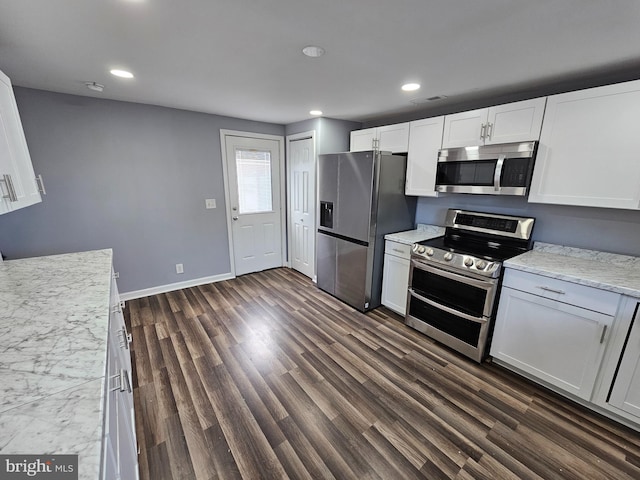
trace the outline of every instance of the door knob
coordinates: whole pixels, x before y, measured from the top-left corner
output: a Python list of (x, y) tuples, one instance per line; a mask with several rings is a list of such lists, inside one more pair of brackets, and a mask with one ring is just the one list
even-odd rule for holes
[(238, 220), (238, 216), (234, 216), (231, 218), (235, 221), (237, 221)]

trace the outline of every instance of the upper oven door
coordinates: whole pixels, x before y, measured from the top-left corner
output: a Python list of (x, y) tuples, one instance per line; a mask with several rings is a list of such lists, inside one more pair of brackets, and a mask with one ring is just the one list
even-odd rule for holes
[(490, 318), (493, 312), (493, 304), (497, 289), (498, 279), (477, 279), (432, 266), (418, 260), (411, 259), (410, 286), (411, 290), (421, 297), (425, 298), (436, 304), (472, 317), (481, 318)]

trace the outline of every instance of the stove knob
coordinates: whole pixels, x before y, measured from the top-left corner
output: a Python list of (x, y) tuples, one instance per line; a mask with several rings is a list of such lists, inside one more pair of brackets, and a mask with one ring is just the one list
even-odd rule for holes
[(418, 249), (418, 253), (422, 254), (425, 253), (426, 249), (424, 246), (419, 246)]
[(480, 270), (484, 270), (486, 268), (487, 264), (487, 262), (483, 260), (481, 260), (476, 263), (476, 267)]
[(445, 252), (444, 259), (446, 261), (451, 261), (453, 258), (453, 254), (451, 252), (447, 252), (446, 254)]
[(429, 248), (428, 250), (427, 248), (426, 255), (430, 257), (434, 255), (434, 250), (431, 248)]
[(420, 246), (416, 243), (415, 242), (412, 246), (412, 251), (417, 252), (417, 251), (419, 247)]
[(474, 265), (474, 261), (473, 259), (468, 257), (464, 261), (464, 265), (468, 267), (472, 267)]

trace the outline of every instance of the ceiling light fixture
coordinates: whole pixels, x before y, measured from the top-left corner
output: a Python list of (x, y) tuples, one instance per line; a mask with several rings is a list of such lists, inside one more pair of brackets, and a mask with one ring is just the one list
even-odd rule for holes
[(415, 91), (421, 88), (420, 84), (416, 83), (409, 83), (402, 85), (402, 87), (401, 87), (403, 91)]
[(104, 85), (94, 82), (85, 82), (85, 86), (92, 91), (101, 92), (104, 90)]
[(323, 114), (324, 113), (320, 110), (311, 110), (309, 113), (310, 115), (319, 116)]
[(110, 72), (112, 75), (123, 78), (127, 78), (129, 79), (134, 77), (134, 75), (130, 72), (125, 70), (115, 69), (111, 69)]
[(307, 56), (312, 58), (316, 58), (321, 56), (325, 53), (325, 49), (321, 47), (313, 45), (308, 45), (310, 46), (305, 46), (302, 50), (303, 54)]

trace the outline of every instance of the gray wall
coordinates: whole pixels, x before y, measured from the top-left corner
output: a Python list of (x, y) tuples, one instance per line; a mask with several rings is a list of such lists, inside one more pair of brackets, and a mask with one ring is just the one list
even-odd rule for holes
[[(16, 96), (35, 171), (44, 177), (47, 195), (41, 204), (0, 216), (0, 249), (9, 259), (113, 247), (115, 269), (120, 272), (119, 289), (126, 292), (230, 272), (219, 129), (228, 129), (284, 136), (284, 126), (152, 106), (68, 95), (16, 87)], [(204, 198), (216, 198), (217, 210), (204, 209)], [(183, 263), (185, 272), (182, 276), (175, 273), (175, 263)]]
[(416, 222), (421, 223), (443, 225), (447, 208), (455, 208), (532, 217), (536, 218), (533, 233), (533, 240), (539, 241), (636, 256), (640, 256), (640, 211), (537, 204), (529, 203), (523, 197), (466, 195), (449, 195), (444, 197), (432, 198), (423, 197), (419, 199), (416, 214)]
[(316, 134), (316, 146), (317, 154), (333, 153), (347, 151), (349, 150), (350, 134), (352, 130), (360, 129), (362, 125), (361, 123), (335, 119), (325, 118), (315, 118), (291, 124), (286, 126), (286, 135), (290, 135), (315, 130)]

